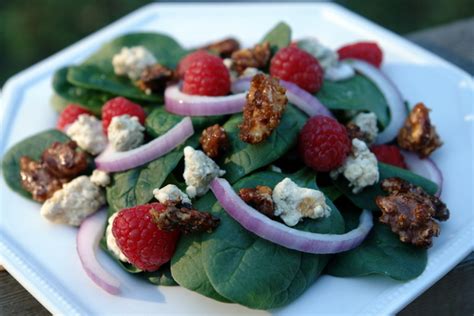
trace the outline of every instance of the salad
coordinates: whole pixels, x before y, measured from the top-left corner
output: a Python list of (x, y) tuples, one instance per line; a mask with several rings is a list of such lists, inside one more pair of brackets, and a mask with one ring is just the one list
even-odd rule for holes
[(442, 143), (429, 117), (429, 108), (422, 103), (408, 104), (393, 83), (382, 73), (383, 51), (376, 42), (350, 43), (334, 51), (314, 38), (292, 39), (290, 27), (281, 21), (252, 47), (242, 47), (236, 39), (229, 38), (191, 49), (185, 49), (170, 36), (156, 33), (132, 33), (123, 35), (105, 44), (82, 63), (57, 70), (52, 83), (55, 92), (50, 102), (59, 115), (56, 127), (31, 136), (9, 149), (2, 159), (3, 174), (10, 188), (25, 197), (41, 203), (41, 216), (54, 223), (78, 227), (77, 240), (78, 256), (87, 275), (99, 286), (113, 295), (120, 295), (120, 279), (103, 268), (95, 257), (97, 251), (105, 251), (126, 271), (159, 286), (180, 286), (221, 302), (239, 304), (256, 309), (270, 309), (284, 306), (295, 300), (323, 274), (344, 277), (380, 274), (403, 282), (415, 278), (426, 268), (427, 251), (440, 233), (440, 222), (449, 219), (449, 211), (441, 199), (442, 173), (429, 157)]

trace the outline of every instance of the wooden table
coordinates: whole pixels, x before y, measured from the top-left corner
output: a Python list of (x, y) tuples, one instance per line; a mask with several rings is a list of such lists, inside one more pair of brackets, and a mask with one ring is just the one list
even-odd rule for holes
[[(415, 315), (474, 315), (474, 253), (471, 253), (466, 259), (422, 295), (400, 312), (402, 316)], [(474, 74), (474, 18), (472, 18), (435, 28), (425, 30), (407, 35), (407, 38), (448, 60), (454, 63), (472, 75)], [(0, 271), (0, 315), (49, 315), (50, 313), (25, 290), (20, 284), (5, 271)]]

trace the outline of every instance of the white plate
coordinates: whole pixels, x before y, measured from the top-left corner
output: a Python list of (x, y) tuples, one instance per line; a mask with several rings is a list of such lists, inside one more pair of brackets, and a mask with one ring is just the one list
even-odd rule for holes
[[(57, 116), (50, 107), (51, 76), (58, 67), (80, 61), (106, 41), (122, 33), (140, 30), (157, 31), (171, 34), (186, 46), (190, 47), (232, 34), (237, 36), (245, 45), (252, 45), (272, 26), (282, 19), (293, 28), (295, 38), (310, 35), (317, 36), (324, 43), (334, 48), (345, 43), (363, 39), (376, 40), (382, 45), (385, 55), (383, 70), (394, 80), (410, 104), (423, 100), (433, 110), (432, 117), (445, 144), (433, 157), (443, 171), (445, 179), (443, 198), (451, 209), (452, 218), (441, 225), (442, 233), (429, 251), (429, 263), (423, 274), (411, 282), (401, 283), (382, 277), (340, 278), (323, 276), (302, 296), (286, 308), (270, 311), (279, 314), (323, 313), (366, 314), (384, 314), (395, 313), (434, 283), (472, 250), (473, 240), (473, 154), (472, 149), (474, 110), (474, 84), (471, 77), (454, 66), (392, 33), (338, 6), (331, 4), (267, 4), (191, 5), (151, 4), (139, 10), (10, 79), (4, 87), (1, 111), (1, 152), (23, 138), (53, 126)], [(10, 191), (3, 182), (1, 188), (0, 233), (0, 259), (12, 275), (52, 312), (60, 314), (109, 314), (146, 313), (169, 314), (174, 313), (195, 314), (266, 313), (261, 311), (253, 311), (237, 305), (219, 303), (179, 287), (155, 287), (124, 272), (102, 253), (100, 260), (123, 281), (124, 293), (120, 296), (109, 295), (93, 284), (82, 269), (75, 250), (76, 229), (48, 223), (39, 214), (39, 206)]]

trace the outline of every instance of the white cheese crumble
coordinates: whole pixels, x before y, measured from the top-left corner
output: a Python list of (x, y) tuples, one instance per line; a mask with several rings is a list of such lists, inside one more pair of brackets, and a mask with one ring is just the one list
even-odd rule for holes
[(108, 218), (108, 225), (106, 229), (106, 242), (108, 250), (118, 259), (123, 262), (125, 262), (129, 263), (128, 259), (123, 253), (118, 246), (115, 238), (112, 232), (113, 222), (119, 213), (117, 212)]
[(225, 171), (221, 170), (217, 164), (203, 152), (195, 149), (189, 146), (184, 148), (184, 153), (185, 167), (183, 175), (187, 186), (186, 192), (190, 198), (204, 195), (209, 189), (210, 182), (215, 178), (224, 175)]
[(343, 62), (339, 62), (339, 57), (337, 52), (321, 44), (316, 38), (309, 37), (298, 41), (298, 47), (304, 50), (316, 58), (319, 62), (324, 71), (324, 75), (326, 79), (333, 81), (337, 81), (344, 80), (348, 79), (355, 75), (354, 69), (348, 64)]
[(127, 151), (135, 148), (139, 146), (143, 143), (144, 139), (144, 132), (145, 128), (141, 124), (136, 116), (132, 116), (125, 114), (126, 115), (117, 116), (113, 117), (107, 131), (108, 135), (109, 142), (116, 151)]
[(170, 184), (165, 186), (160, 189), (157, 188), (153, 190), (153, 194), (156, 199), (161, 203), (163, 204), (167, 204), (169, 202), (175, 202), (183, 204), (191, 204), (191, 201), (187, 195), (179, 189), (176, 185)]
[(304, 218), (307, 217), (315, 219), (329, 216), (330, 212), (330, 207), (326, 204), (324, 194), (317, 190), (300, 187), (289, 178), (285, 178), (275, 186), (272, 196), (275, 206), (274, 216), (278, 216), (289, 226), (294, 226)]
[(107, 172), (101, 170), (95, 169), (90, 177), (91, 182), (98, 186), (103, 187), (105, 187), (110, 184), (110, 177)]
[(362, 112), (358, 114), (351, 120), (351, 121), (360, 128), (361, 131), (367, 134), (368, 138), (370, 144), (374, 142), (378, 134), (377, 120), (377, 116), (372, 112), (366, 113)]
[(63, 185), (62, 189), (55, 192), (52, 197), (45, 201), (41, 208), (40, 214), (53, 223), (65, 224), (75, 226), (79, 226), (85, 218), (98, 210), (105, 202), (105, 197), (102, 189), (92, 182), (88, 176), (80, 176)]
[(368, 148), (365, 142), (364, 142), (356, 138), (352, 140), (352, 153), (347, 158), (342, 166), (335, 170), (331, 171), (330, 176), (335, 179), (341, 172), (349, 182), (349, 184), (353, 189), (353, 193), (359, 193), (365, 187), (375, 184), (379, 179), (379, 171), (376, 157)]
[(135, 80), (139, 79), (143, 71), (149, 66), (153, 65), (157, 63), (157, 61), (151, 52), (143, 46), (135, 46), (133, 47), (123, 47), (119, 53), (114, 55), (112, 61), (113, 66), (115, 74), (120, 76), (127, 75), (131, 80)]
[(252, 67), (247, 67), (240, 76), (240, 78), (244, 78), (253, 77), (260, 72), (259, 69)]
[(102, 126), (102, 122), (95, 117), (91, 115), (85, 114), (81, 114), (76, 121), (67, 128), (66, 133), (69, 137), (77, 143), (80, 148), (88, 152), (93, 155), (97, 155), (102, 152), (105, 148), (107, 144), (107, 139), (103, 131)]

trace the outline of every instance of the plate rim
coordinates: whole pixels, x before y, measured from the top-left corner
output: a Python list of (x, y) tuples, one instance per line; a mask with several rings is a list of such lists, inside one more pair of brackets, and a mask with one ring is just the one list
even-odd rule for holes
[[(474, 81), (472, 76), (462, 69), (427, 50), (357, 14), (337, 4), (331, 3), (300, 3), (296, 4), (282, 3), (237, 3), (154, 3), (148, 4), (132, 12), (43, 60), (12, 76), (4, 84), (0, 101), (0, 134), (4, 136), (0, 140), (0, 157), (6, 150), (6, 144), (9, 137), (9, 128), (14, 119), (16, 110), (14, 106), (23, 96), (24, 92), (14, 93), (36, 78), (41, 78), (48, 75), (58, 67), (66, 64), (79, 55), (88, 51), (92, 51), (111, 36), (115, 36), (137, 23), (142, 23), (149, 18), (154, 18), (160, 11), (191, 7), (229, 7), (233, 6), (240, 7), (244, 6), (281, 7), (290, 5), (294, 7), (323, 7), (336, 13), (346, 15), (365, 24), (369, 24), (371, 28), (383, 33), (389, 40), (401, 41), (416, 51), (420, 51), (430, 56), (432, 60), (442, 64), (466, 79), (469, 86), (474, 87)], [(85, 309), (73, 300), (71, 295), (62, 294), (67, 292), (53, 284), (49, 284), (44, 271), (35, 271), (35, 265), (29, 260), (25, 260), (25, 251), (0, 229), (0, 259), (10, 274), (23, 286), (44, 306), (54, 314), (85, 314)], [(436, 282), (474, 249), (474, 227), (468, 222), (459, 232), (458, 237), (450, 247), (443, 250), (435, 257), (431, 259), (435, 262), (448, 258), (442, 269), (435, 267), (433, 261), (427, 266), (425, 271), (431, 269), (428, 282), (425, 274), (394, 289), (388, 289), (380, 293), (377, 297), (377, 303), (363, 310), (364, 314), (396, 313), (420, 295), (429, 287)], [(400, 298), (400, 293), (411, 293)], [(55, 65), (52, 71), (51, 64)]]

